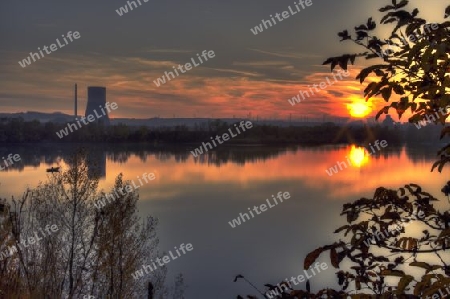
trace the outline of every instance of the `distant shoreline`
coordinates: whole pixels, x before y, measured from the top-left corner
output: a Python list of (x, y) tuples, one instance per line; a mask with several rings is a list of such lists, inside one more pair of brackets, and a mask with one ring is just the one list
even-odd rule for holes
[[(226, 133), (233, 124), (217, 120), (193, 127), (181, 125), (173, 127), (151, 128), (143, 126), (130, 126), (123, 124), (106, 126), (100, 123), (93, 123), (76, 129), (61, 140), (56, 133), (61, 131), (67, 124), (45, 123), (16, 119), (0, 120), (0, 141), (3, 145), (10, 144), (39, 144), (43, 143), (66, 144), (99, 144), (103, 143), (116, 145), (126, 143), (141, 144), (159, 146), (191, 146), (198, 147), (200, 143), (210, 141), (211, 136), (221, 136)], [(413, 125), (405, 127), (381, 125), (371, 126), (367, 124), (358, 126), (354, 125), (340, 125), (332, 123), (325, 123), (312, 126), (282, 126), (254, 123), (253, 129), (243, 132), (219, 147), (240, 146), (249, 146), (253, 147), (273, 145), (277, 146), (304, 145), (365, 144), (378, 139), (385, 140), (390, 144), (400, 144), (406, 142), (439, 142), (434, 137), (439, 135), (441, 127), (437, 126), (426, 126), (419, 130)]]

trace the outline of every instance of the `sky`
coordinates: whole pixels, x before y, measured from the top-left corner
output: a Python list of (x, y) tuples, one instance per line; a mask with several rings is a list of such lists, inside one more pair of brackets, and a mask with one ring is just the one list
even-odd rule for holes
[[(326, 82), (326, 77), (333, 78), (329, 67), (321, 64), (329, 57), (363, 50), (349, 43), (339, 43), (338, 32), (366, 22), (372, 15), (378, 24), (382, 15), (376, 10), (390, 1), (356, 0), (312, 0), (312, 5), (256, 35), (249, 30), (260, 24), (262, 20), (295, 6), (293, 0), (226, 0), (202, 0), (180, 1), (140, 0), (141, 4), (121, 16), (115, 11), (128, 3), (122, 0), (94, 1), (16, 0), (1, 0), (0, 8), (0, 111), (9, 113), (31, 111), (73, 113), (73, 84), (78, 83), (79, 112), (85, 113), (87, 86), (106, 86), (108, 102), (117, 102), (119, 108), (111, 113), (111, 118), (190, 117), (250, 117), (287, 119), (291, 114), (293, 119), (304, 117), (349, 117), (347, 104), (364, 100), (363, 87), (354, 77), (368, 63), (359, 59), (350, 69), (350, 75), (292, 107), (288, 100), (315, 84)], [(153, 83), (167, 71), (173, 71), (172, 67), (189, 62), (204, 50), (214, 51), (214, 57), (158, 87)], [(411, 0), (409, 7), (419, 7), (421, 17), (433, 22), (442, 21), (447, 0)], [(79, 31), (79, 38), (23, 68), (18, 64), (30, 54), (54, 43), (69, 32)], [(370, 103), (373, 108), (372, 117), (384, 104), (379, 98)]]

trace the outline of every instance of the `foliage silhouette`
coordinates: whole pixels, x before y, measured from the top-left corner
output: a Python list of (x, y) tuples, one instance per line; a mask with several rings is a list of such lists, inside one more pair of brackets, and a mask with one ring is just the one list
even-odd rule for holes
[[(434, 205), (438, 200), (415, 184), (408, 184), (398, 190), (392, 190), (381, 187), (375, 191), (373, 198), (362, 198), (352, 203), (344, 204), (341, 215), (345, 216), (348, 224), (337, 229), (335, 233), (342, 233), (343, 237), (334, 243), (317, 248), (308, 254), (304, 261), (304, 270), (308, 269), (324, 252), (329, 252), (331, 264), (340, 271), (336, 273), (340, 290), (327, 288), (311, 293), (309, 280), (306, 290), (294, 290), (290, 287), (282, 287), (285, 281), (277, 284), (278, 296), (266, 291), (274, 291), (274, 285), (266, 284), (265, 298), (349, 298), (416, 298), (427, 297), (450, 289), (450, 268), (449, 262), (450, 234), (450, 214), (447, 206), (445, 213), (438, 211)], [(450, 134), (450, 128), (445, 122), (450, 113), (447, 108), (450, 104), (450, 21), (445, 21), (434, 26), (418, 16), (420, 10), (407, 11), (405, 7), (410, 3), (406, 0), (392, 0), (392, 5), (383, 6), (379, 11), (385, 13), (381, 20), (382, 25), (394, 26), (389, 37), (383, 39), (370, 34), (378, 27), (372, 18), (355, 28), (355, 37), (345, 30), (337, 34), (344, 41), (349, 40), (365, 48), (366, 52), (327, 58), (323, 65), (331, 65), (331, 72), (338, 66), (345, 70), (359, 58), (378, 59), (384, 61), (362, 69), (356, 78), (362, 83), (369, 78), (373, 79), (363, 91), (367, 100), (380, 94), (387, 103), (395, 94), (401, 97), (399, 101), (393, 101), (378, 112), (377, 119), (383, 114), (388, 114), (390, 108), (394, 108), (400, 118), (408, 108), (413, 113), (408, 122), (416, 123), (432, 115), (441, 115), (433, 120), (443, 125), (441, 139)], [(446, 163), (450, 162), (450, 143), (438, 152), (439, 160), (434, 163), (432, 170), (436, 168), (441, 172)], [(450, 193), (450, 182), (441, 190), (447, 197)], [(450, 6), (445, 9), (444, 19), (450, 17)], [(414, 223), (415, 230), (405, 228)], [(350, 270), (340, 270), (341, 265)]]
[[(445, 290), (450, 284), (450, 251), (450, 213), (448, 208), (442, 213), (433, 205), (439, 201), (416, 184), (408, 184), (398, 190), (392, 190), (381, 187), (375, 191), (373, 198), (362, 198), (352, 203), (344, 204), (341, 215), (346, 217), (347, 224), (337, 229), (334, 233), (343, 235), (336, 242), (318, 248), (309, 253), (304, 260), (304, 269), (307, 270), (324, 253), (328, 251), (331, 265), (339, 270), (336, 274), (340, 290), (326, 288), (312, 293), (307, 283), (307, 290), (294, 290), (283, 280), (277, 286), (266, 284), (265, 298), (324, 298), (348, 298), (395, 298), (392, 296), (410, 296), (406, 298), (424, 298)], [(347, 270), (340, 270), (341, 263), (354, 264)], [(266, 295), (276, 289), (280, 295)], [(422, 271), (416, 275), (408, 274), (415, 271)], [(420, 234), (414, 233), (421, 230)]]
[[(352, 41), (359, 46), (365, 48), (366, 52), (354, 54), (345, 54), (341, 56), (328, 58), (323, 64), (331, 66), (331, 70), (338, 66), (346, 70), (349, 63), (354, 64), (356, 58), (375, 59), (382, 59), (383, 63), (374, 64), (361, 70), (357, 78), (362, 84), (370, 77), (371, 81), (364, 90), (366, 101), (375, 96), (381, 95), (387, 103), (395, 94), (400, 99), (381, 109), (376, 116), (377, 120), (383, 114), (388, 114), (390, 109), (394, 108), (400, 118), (409, 109), (413, 112), (408, 122), (413, 123), (432, 118), (434, 123), (443, 125), (440, 138), (450, 135), (450, 126), (446, 125), (446, 120), (450, 114), (450, 52), (450, 21), (432, 24), (417, 16), (420, 11), (416, 8), (411, 11), (405, 10), (410, 1), (404, 0), (400, 1), (392, 0), (392, 5), (383, 6), (379, 11), (387, 13), (381, 19), (381, 24), (395, 27), (388, 38), (381, 38), (371, 33), (378, 27), (371, 17), (366, 24), (355, 27), (356, 37), (351, 36), (348, 30), (338, 33), (342, 41)], [(446, 144), (438, 153), (440, 159), (433, 164), (432, 171), (437, 167), (440, 173), (446, 163), (450, 162), (450, 144)], [(445, 9), (444, 19), (449, 18), (450, 5)]]

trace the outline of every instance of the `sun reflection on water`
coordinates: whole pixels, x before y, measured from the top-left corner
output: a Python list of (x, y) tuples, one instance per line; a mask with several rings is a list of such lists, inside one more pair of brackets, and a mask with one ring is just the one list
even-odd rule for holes
[(360, 168), (361, 167), (365, 165), (369, 162), (369, 158), (368, 153), (367, 153), (365, 148), (352, 145), (352, 146), (348, 155), (353, 166)]

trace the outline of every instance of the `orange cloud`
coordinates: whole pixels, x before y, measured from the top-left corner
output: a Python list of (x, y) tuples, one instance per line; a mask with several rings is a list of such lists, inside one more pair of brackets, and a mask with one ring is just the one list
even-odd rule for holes
[[(315, 84), (325, 82), (327, 77), (333, 80), (332, 74), (326, 71), (318, 71), (307, 74), (295, 67), (283, 57), (292, 55), (283, 54), (281, 58), (256, 62), (235, 62), (228, 68), (214, 67), (209, 61), (158, 87), (152, 82), (179, 63), (172, 61), (160, 61), (139, 57), (105, 57), (92, 53), (89, 58), (75, 55), (66, 60), (56, 57), (47, 57), (24, 69), (14, 65), (6, 66), (12, 78), (19, 75), (20, 80), (12, 80), (4, 83), (3, 93), (20, 100), (21, 106), (15, 107), (13, 101), (5, 105), (8, 112), (36, 110), (46, 112), (59, 111), (72, 114), (73, 83), (79, 83), (79, 107), (84, 107), (86, 100), (86, 87), (92, 85), (107, 86), (107, 99), (118, 103), (119, 109), (114, 112), (113, 118), (124, 117), (145, 118), (157, 116), (168, 117), (175, 115), (179, 117), (245, 117), (249, 112), (253, 117), (287, 119), (292, 114), (293, 119), (307, 116), (320, 118), (324, 115), (344, 117), (349, 116), (346, 106), (355, 97), (363, 98), (363, 87), (355, 78), (359, 69), (352, 66), (351, 75), (312, 95), (293, 108), (287, 101), (302, 91), (308, 91)], [(272, 79), (266, 72), (281, 72), (288, 77), (298, 79)], [(53, 69), (55, 72), (43, 72), (42, 69)], [(312, 66), (317, 69), (325, 69), (325, 66)]]

